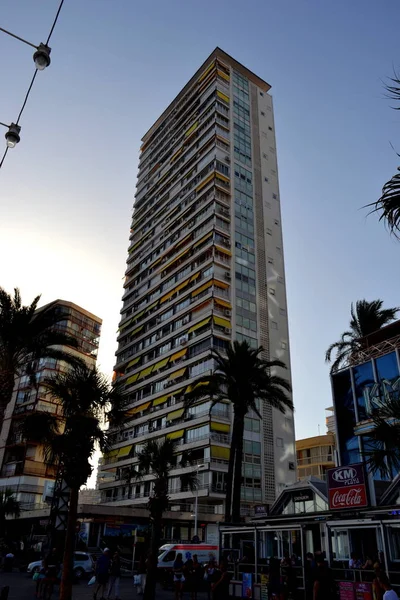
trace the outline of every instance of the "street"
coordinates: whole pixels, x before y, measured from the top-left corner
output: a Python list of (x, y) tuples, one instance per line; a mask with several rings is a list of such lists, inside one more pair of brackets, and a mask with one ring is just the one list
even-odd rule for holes
[[(0, 588), (9, 585), (10, 589), (8, 600), (23, 600), (34, 599), (35, 587), (35, 582), (25, 573), (0, 573)], [(126, 577), (121, 578), (121, 586), (120, 594), (122, 600), (140, 600), (142, 596), (137, 595), (132, 578)], [(73, 600), (92, 600), (93, 596), (93, 586), (88, 586), (86, 579), (80, 583), (73, 586)], [(173, 590), (163, 591), (159, 586), (156, 596), (157, 600), (174, 600), (174, 594)], [(206, 600), (207, 596), (206, 593), (198, 593), (198, 600)], [(58, 600), (58, 586), (53, 594), (52, 600)], [(184, 593), (184, 600), (189, 600), (190, 594)]]

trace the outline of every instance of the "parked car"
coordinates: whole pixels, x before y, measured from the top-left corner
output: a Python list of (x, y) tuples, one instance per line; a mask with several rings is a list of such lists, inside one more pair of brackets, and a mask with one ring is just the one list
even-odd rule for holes
[[(73, 568), (75, 577), (79, 579), (87, 575), (91, 575), (94, 571), (94, 561), (91, 554), (84, 552), (74, 552), (74, 564)], [(28, 565), (27, 569), (27, 573), (32, 575), (36, 572), (40, 572), (42, 568), (42, 561), (41, 560), (32, 562)]]

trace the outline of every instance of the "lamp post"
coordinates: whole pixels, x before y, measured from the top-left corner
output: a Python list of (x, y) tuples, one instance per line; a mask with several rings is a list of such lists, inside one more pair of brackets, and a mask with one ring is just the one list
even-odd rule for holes
[[(194, 525), (195, 536), (197, 536), (198, 524), (198, 481), (196, 481), (196, 493), (195, 500)], [(196, 480), (200, 470), (203, 470), (207, 468), (205, 464), (202, 463), (197, 465), (196, 470)]]
[(35, 65), (38, 70), (43, 70), (50, 65), (51, 60), (50, 59), (51, 48), (47, 44), (41, 43), (38, 45), (32, 43), (20, 37), (5, 29), (0, 27), (0, 31), (1, 31), (14, 38), (36, 49), (33, 55), (33, 58)]

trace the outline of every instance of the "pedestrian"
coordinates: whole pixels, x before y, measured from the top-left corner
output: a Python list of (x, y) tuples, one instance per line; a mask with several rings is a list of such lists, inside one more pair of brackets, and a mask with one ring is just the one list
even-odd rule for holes
[(206, 584), (208, 599), (209, 600), (211, 599), (211, 587), (214, 582), (215, 577), (216, 573), (216, 566), (214, 557), (210, 556), (209, 560), (206, 566), (204, 576), (204, 580)]
[(107, 599), (110, 599), (114, 589), (114, 594), (115, 600), (120, 600), (119, 594), (120, 588), (121, 566), (121, 562), (118, 550), (116, 551), (112, 558), (110, 570), (110, 574), (108, 588)]
[(178, 553), (174, 562), (173, 569), (173, 578), (175, 590), (175, 600), (182, 600), (183, 589), (183, 585), (185, 581), (184, 572), (184, 565), (182, 557), (182, 553)]
[(220, 565), (219, 570), (219, 574), (218, 578), (212, 585), (212, 600), (229, 600), (230, 575), (228, 571), (227, 565), (224, 560)]
[(383, 596), (383, 600), (399, 600), (399, 598), (395, 591), (393, 589), (386, 575), (382, 573), (380, 576), (379, 580), (380, 584), (381, 587), (384, 592)]
[(43, 600), (50, 600), (53, 592), (55, 583), (56, 583), (60, 567), (60, 563), (59, 558), (57, 554), (56, 548), (53, 548), (48, 554), (43, 561), (45, 577), (42, 583), (42, 588)]
[(268, 598), (272, 600), (277, 600), (281, 595), (281, 587), (280, 564), (279, 559), (273, 556), (271, 556), (269, 560), (268, 575)]
[(201, 584), (203, 579), (203, 569), (198, 560), (197, 554), (193, 554), (192, 571), (192, 600), (197, 600), (197, 594), (200, 588), (201, 588)]
[(305, 584), (306, 600), (312, 600), (313, 596), (314, 575), (315, 571), (315, 564), (314, 555), (310, 552), (306, 553), (306, 558), (304, 566)]
[(381, 563), (377, 561), (374, 565), (374, 577), (372, 582), (373, 600), (383, 600), (384, 591), (380, 584), (380, 579), (384, 573)]
[(109, 578), (110, 564), (111, 563), (110, 556), (110, 552), (109, 548), (105, 548), (101, 556), (97, 559), (96, 564), (96, 568), (95, 572), (96, 578), (97, 588), (93, 595), (93, 600), (97, 600), (97, 595), (101, 589), (102, 592), (99, 600), (105, 600), (106, 590)]
[(353, 552), (352, 554), (351, 552), (351, 557), (349, 561), (349, 569), (360, 569), (362, 566), (362, 561), (360, 560), (355, 552)]
[(137, 585), (137, 592), (139, 595), (143, 595), (146, 583), (146, 561), (144, 555), (141, 555), (139, 562), (138, 569), (138, 579), (139, 583)]
[(332, 600), (336, 599), (336, 584), (331, 570), (325, 560), (323, 554), (319, 553), (316, 557), (316, 562), (315, 577), (313, 589), (313, 600)]

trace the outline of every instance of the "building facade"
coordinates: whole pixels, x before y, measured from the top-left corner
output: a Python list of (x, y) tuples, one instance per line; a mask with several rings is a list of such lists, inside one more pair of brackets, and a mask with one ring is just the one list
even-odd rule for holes
[[(24, 438), (22, 434), (22, 427), (25, 416), (35, 411), (43, 411), (58, 415), (61, 422), (62, 414), (60, 405), (46, 394), (46, 390), (42, 383), (44, 379), (67, 368), (66, 364), (61, 361), (47, 358), (38, 360), (35, 376), (36, 386), (32, 386), (32, 381), (30, 375), (24, 375), (17, 379), (11, 402), (7, 407), (0, 435), (0, 462), (1, 466), (0, 489), (10, 488), (14, 491), (17, 499), (24, 510), (39, 508), (43, 506), (49, 506), (51, 499), (57, 467), (44, 461), (43, 448), (40, 444)], [(52, 303), (38, 309), (38, 312), (53, 306), (65, 317), (56, 324), (58, 329), (77, 338), (79, 344), (77, 348), (66, 347), (61, 349), (83, 358), (89, 365), (95, 365), (102, 322), (99, 318), (73, 303), (61, 300), (57, 300)]]
[[(283, 249), (273, 110), (268, 84), (218, 48), (209, 57), (143, 138), (129, 248), (118, 342), (116, 373), (122, 378), (130, 405), (123, 434), (115, 434), (113, 450), (104, 457), (101, 468), (102, 501), (138, 505), (146, 503), (152, 488), (151, 477), (130, 487), (126, 482), (127, 468), (134, 464), (145, 440), (169, 438), (177, 440), (178, 455), (189, 449), (194, 461), (199, 469), (198, 501), (216, 513), (223, 513), (229, 455), (232, 412), (229, 403), (220, 403), (210, 412), (210, 401), (203, 401), (184, 412), (183, 396), (199, 375), (211, 373), (214, 367), (211, 349), (223, 351), (232, 340), (247, 340), (253, 347), (264, 346), (264, 358), (284, 360), (289, 369), (282, 374), (290, 380), (290, 363)], [(280, 489), (295, 480), (294, 429), (293, 413), (283, 414), (263, 406), (261, 422), (254, 413), (247, 416), (245, 429), (242, 497), (244, 512), (259, 502), (272, 503)], [(193, 493), (184, 488), (181, 481), (182, 469), (178, 467), (172, 474), (169, 493), (173, 506), (193, 502)]]
[[(371, 412), (385, 402), (388, 397), (398, 396), (400, 380), (400, 362), (399, 358), (400, 340), (400, 320), (372, 334), (365, 340), (365, 348), (352, 356), (349, 366), (332, 375), (331, 380), (336, 422), (337, 449), (339, 465), (345, 466), (356, 463), (363, 462), (363, 452), (367, 451), (372, 449), (369, 436), (372, 426), (370, 418)], [(370, 502), (376, 504), (389, 485), (389, 480), (377, 474), (369, 474)], [(392, 473), (394, 478), (398, 473)]]
[(327, 434), (304, 439), (300, 440), (296, 440), (297, 468), (298, 479), (303, 480), (310, 476), (316, 477), (322, 480), (326, 480), (326, 471), (335, 466), (335, 457), (334, 453), (335, 441), (333, 434)]

